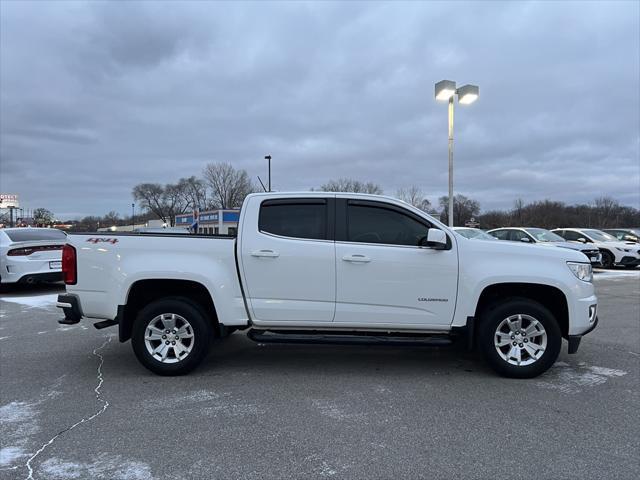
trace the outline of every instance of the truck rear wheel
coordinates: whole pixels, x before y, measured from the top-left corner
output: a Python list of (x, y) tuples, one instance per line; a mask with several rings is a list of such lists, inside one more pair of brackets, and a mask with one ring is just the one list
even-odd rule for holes
[(207, 354), (213, 335), (212, 327), (199, 308), (191, 303), (188, 299), (180, 297), (171, 297), (150, 303), (140, 311), (134, 323), (131, 340), (134, 352), (139, 361), (149, 370), (160, 375), (182, 375), (188, 373), (198, 366)]
[(530, 378), (538, 376), (550, 368), (558, 357), (562, 342), (562, 336), (557, 321), (549, 310), (537, 302), (522, 298), (513, 298), (485, 311), (481, 319), (478, 342), (485, 359), (494, 370), (501, 375), (513, 378)]

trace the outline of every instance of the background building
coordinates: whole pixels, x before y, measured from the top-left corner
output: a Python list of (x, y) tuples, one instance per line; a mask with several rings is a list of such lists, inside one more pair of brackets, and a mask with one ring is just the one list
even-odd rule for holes
[(3, 226), (11, 226), (15, 225), (17, 217), (21, 216), (20, 208), (19, 204), (18, 195), (14, 194), (0, 194), (0, 224), (3, 224)]
[[(198, 234), (206, 234), (236, 235), (240, 210), (232, 209), (227, 210), (211, 210), (199, 212), (198, 219)], [(194, 221), (194, 216), (192, 212), (191, 214), (176, 215), (175, 220), (175, 227), (181, 226), (190, 227)]]

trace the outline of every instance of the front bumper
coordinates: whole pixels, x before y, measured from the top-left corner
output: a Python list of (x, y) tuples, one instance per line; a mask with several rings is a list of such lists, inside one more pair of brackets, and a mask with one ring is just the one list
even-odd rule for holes
[(582, 337), (586, 335), (595, 329), (598, 324), (598, 317), (596, 316), (593, 323), (589, 329), (582, 333), (578, 335), (570, 335), (567, 337), (568, 345), (568, 354), (572, 354), (576, 353), (579, 347)]
[(588, 258), (589, 259), (592, 266), (600, 266), (602, 261), (602, 255), (599, 250), (594, 250), (596, 251), (583, 251), (583, 252)]
[(624, 256), (618, 263), (619, 265), (628, 266), (634, 266), (640, 265), (640, 257), (626, 256)]

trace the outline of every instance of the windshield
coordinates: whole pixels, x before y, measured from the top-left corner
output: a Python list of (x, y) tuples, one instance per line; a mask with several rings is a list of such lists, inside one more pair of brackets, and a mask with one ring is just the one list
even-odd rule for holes
[(526, 231), (535, 238), (536, 241), (541, 242), (565, 242), (565, 239), (554, 233), (548, 230), (539, 228), (530, 228), (526, 230)]
[(471, 239), (496, 240), (496, 238), (479, 229), (469, 228), (463, 229), (456, 229), (455, 231), (466, 238)]
[(33, 241), (44, 241), (49, 240), (64, 241), (66, 238), (66, 234), (59, 230), (46, 228), (22, 228), (20, 229), (12, 229), (4, 230), (5, 234), (14, 242)]
[(583, 231), (583, 232), (594, 240), (604, 242), (618, 241), (619, 240), (615, 237), (599, 230), (592, 229), (588, 229)]

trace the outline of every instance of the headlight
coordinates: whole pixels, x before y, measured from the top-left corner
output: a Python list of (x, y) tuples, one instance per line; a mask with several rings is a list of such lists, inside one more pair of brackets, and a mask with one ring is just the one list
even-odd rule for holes
[(616, 249), (620, 251), (628, 252), (631, 250), (627, 249), (618, 247), (615, 247)]
[(587, 282), (591, 282), (593, 278), (593, 273), (591, 264), (571, 262), (567, 262), (567, 265), (576, 277), (581, 280)]

